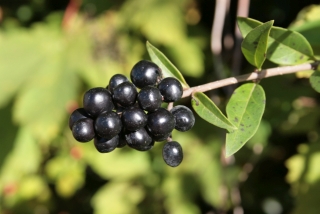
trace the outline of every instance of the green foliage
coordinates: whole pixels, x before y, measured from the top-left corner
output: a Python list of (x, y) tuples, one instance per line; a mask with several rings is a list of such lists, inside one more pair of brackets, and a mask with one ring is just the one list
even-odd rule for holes
[(209, 97), (207, 97), (204, 93), (200, 92), (197, 92), (192, 95), (192, 101), (191, 99), (192, 106), (195, 111), (201, 118), (214, 125), (228, 130), (231, 131), (237, 129), (237, 127), (232, 124), (220, 110)]
[(320, 11), (320, 6), (318, 5), (311, 5), (301, 10), (298, 14), (296, 20), (294, 20), (289, 27), (290, 30), (296, 31), (302, 34), (308, 41), (311, 45), (313, 49), (315, 55), (320, 55), (320, 43), (319, 39), (320, 23), (320, 19), (319, 15)]
[(163, 73), (163, 77), (173, 77), (179, 80), (181, 83), (183, 87), (183, 89), (185, 89), (189, 88), (189, 87), (185, 80), (183, 76), (180, 72), (168, 59), (165, 55), (152, 45), (148, 42), (147, 43), (147, 48), (149, 55), (153, 62), (157, 64), (161, 69)]
[[(303, 141), (296, 154), (290, 157), (286, 163), (288, 171), (287, 179), (297, 203), (292, 213), (315, 213), (319, 208), (317, 201), (320, 174), (317, 164), (319, 160), (319, 106), (317, 99), (319, 88), (319, 71), (315, 71), (310, 78), (310, 82), (315, 91), (308, 87), (304, 79), (297, 81), (294, 76), (269, 78), (258, 83), (248, 83), (237, 88), (231, 98), (217, 91), (214, 95), (220, 102), (216, 104), (203, 93), (195, 92), (190, 102), (196, 114), (196, 123), (193, 129), (187, 133), (173, 132), (173, 139), (181, 143), (184, 150), (184, 160), (178, 168), (171, 168), (165, 165), (161, 157), (162, 143), (156, 143), (152, 151), (140, 152), (122, 148), (107, 154), (98, 154), (92, 142), (80, 143), (73, 139), (67, 123), (70, 113), (76, 108), (81, 107), (83, 93), (90, 87), (105, 87), (113, 74), (120, 73), (128, 76), (133, 65), (147, 55), (162, 68), (164, 76), (175, 76), (188, 89), (201, 81), (211, 79), (211, 55), (204, 55), (209, 51), (208, 32), (197, 25), (186, 24), (186, 19), (195, 17), (199, 9), (195, 1), (126, 0), (120, 3), (85, 0), (86, 4), (96, 9), (100, 16), (89, 16), (80, 12), (70, 18), (62, 26), (63, 14), (51, 14), (45, 20), (27, 27), (20, 27), (15, 20), (3, 19), (0, 35), (0, 133), (0, 213), (65, 213), (180, 213), (227, 212), (252, 200), (255, 209), (261, 205), (252, 192), (239, 189), (243, 203), (238, 205), (234, 198), (238, 188), (249, 184), (255, 189), (264, 189), (256, 183), (264, 170), (254, 165), (271, 158), (280, 165), (296, 150), (292, 146), (288, 149), (272, 145), (277, 143), (282, 146)], [(274, 27), (272, 21), (264, 23), (248, 18), (238, 17), (237, 22), (244, 38), (243, 47), (245, 57), (255, 68), (270, 67), (268, 60), (279, 65), (292, 65), (314, 60), (319, 56), (319, 5), (314, 5), (301, 11), (288, 29)], [(226, 105), (227, 117), (219, 110)], [(216, 127), (227, 129), (226, 140), (222, 137), (226, 132)], [(268, 95), (268, 103), (265, 97), (264, 90)], [(274, 179), (274, 170), (269, 175)], [(224, 66), (229, 70), (229, 63)], [(31, 1), (36, 5), (39, 1)]]
[(230, 156), (236, 152), (254, 135), (258, 128), (265, 108), (266, 100), (265, 94), (263, 88), (259, 85), (255, 83), (247, 83), (237, 88), (233, 93), (227, 105), (226, 109), (228, 118), (238, 129), (227, 133), (226, 142), (226, 156)]
[[(268, 45), (266, 58), (272, 62), (281, 65), (291, 65), (300, 64), (309, 60), (314, 59), (313, 55), (313, 51), (309, 43), (300, 33), (282, 28), (278, 27), (272, 27), (268, 39)], [(246, 38), (251, 31), (262, 24), (262, 23), (252, 19), (248, 18), (238, 17), (238, 24), (243, 37)]]
[(274, 21), (269, 21), (255, 28), (247, 34), (243, 41), (241, 46), (242, 52), (247, 60), (254, 66), (261, 70), (261, 68), (266, 58), (267, 52), (268, 39), (270, 31)]
[(316, 199), (319, 190), (320, 182), (320, 171), (318, 165), (320, 158), (320, 148), (318, 142), (315, 142), (311, 144), (301, 144), (298, 149), (299, 153), (287, 160), (286, 164), (289, 170), (287, 177), (288, 182), (293, 185), (293, 192), (297, 198), (297, 205), (292, 213), (299, 213), (303, 212), (310, 213), (315, 213), (319, 210), (320, 206)]
[(117, 181), (106, 184), (106, 185), (101, 187), (92, 199), (92, 204), (95, 209), (95, 214), (118, 213), (118, 214), (135, 213), (139, 213), (137, 206), (138, 203), (141, 202), (144, 197), (144, 192), (141, 186), (140, 187), (136, 185), (131, 185), (127, 182), (122, 182)]
[(320, 72), (319, 70), (315, 70), (317, 71), (314, 71), (310, 77), (310, 83), (313, 88), (318, 92), (320, 93)]

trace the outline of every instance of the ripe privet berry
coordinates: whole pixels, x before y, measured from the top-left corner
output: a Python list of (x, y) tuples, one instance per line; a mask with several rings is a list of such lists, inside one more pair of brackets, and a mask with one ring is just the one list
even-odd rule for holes
[(122, 117), (121, 117), (123, 125), (126, 129), (130, 131), (134, 131), (144, 127), (147, 123), (147, 116), (143, 110), (139, 108), (135, 107), (130, 107), (132, 108), (125, 109), (122, 113)]
[(112, 94), (114, 89), (114, 88), (120, 84), (124, 82), (128, 82), (129, 81), (127, 77), (121, 74), (116, 74), (112, 76), (109, 81), (108, 89), (109, 89)]
[(178, 105), (174, 107), (170, 110), (175, 119), (175, 128), (176, 130), (184, 132), (189, 130), (193, 127), (195, 122), (195, 118), (192, 111), (187, 107), (182, 105)]
[(110, 92), (106, 89), (101, 87), (96, 87), (98, 88), (93, 88), (88, 90), (84, 95), (83, 100), (83, 107), (88, 114), (89, 115), (93, 117), (96, 117), (103, 112), (112, 111), (114, 108), (114, 106)]
[(113, 99), (114, 101), (122, 106), (127, 107), (131, 106), (136, 102), (137, 90), (135, 86), (135, 85), (130, 82), (123, 82), (113, 89)]
[(166, 135), (170, 133), (171, 133), (175, 126), (175, 121), (173, 115), (167, 110), (163, 108), (160, 108), (156, 111), (148, 114), (148, 118), (147, 125), (148, 129), (151, 133), (153, 136), (158, 137)]
[(162, 75), (161, 70), (155, 63), (145, 60), (141, 60), (133, 66), (133, 67), (130, 74), (131, 80), (138, 88), (142, 88), (149, 85), (156, 85), (161, 79)]
[(100, 138), (102, 137), (96, 136), (94, 139), (94, 145), (98, 152), (99, 151), (101, 153), (107, 153), (113, 151), (118, 145), (119, 140), (119, 136), (117, 134), (116, 136), (110, 139)]
[(96, 134), (103, 138), (110, 139), (114, 137), (119, 134), (122, 128), (122, 125), (120, 117), (114, 112), (110, 111), (112, 112), (106, 112), (101, 114), (96, 118), (94, 126), (95, 128)]
[(149, 150), (153, 147), (154, 143), (154, 141), (144, 128), (142, 128), (140, 129), (132, 132), (128, 131), (125, 136), (128, 146), (139, 151), (145, 151)]
[(176, 79), (172, 77), (166, 77), (168, 78), (164, 78), (159, 84), (158, 87), (162, 96), (163, 96), (163, 101), (166, 102), (173, 102), (177, 101), (181, 98), (183, 93), (183, 89), (181, 83)]
[(166, 164), (172, 167), (176, 167), (177, 166), (182, 162), (183, 158), (183, 151), (181, 146), (178, 142), (174, 141), (172, 141), (166, 143), (163, 148), (162, 153), (163, 158)]
[(95, 137), (95, 133), (93, 124), (93, 120), (90, 118), (81, 118), (73, 124), (72, 128), (72, 132), (73, 136), (77, 141), (82, 142), (86, 142), (90, 141)]
[(161, 93), (160, 92), (158, 88), (151, 86), (147, 86), (143, 88), (142, 88), (138, 94), (137, 99), (138, 102), (141, 108), (147, 111), (151, 111), (151, 112), (155, 111), (161, 107), (162, 99)]
[(75, 110), (74, 110), (70, 116), (69, 119), (69, 127), (72, 131), (72, 125), (73, 127), (74, 123), (80, 119), (84, 118), (88, 118), (89, 116), (84, 109), (85, 108), (79, 108)]

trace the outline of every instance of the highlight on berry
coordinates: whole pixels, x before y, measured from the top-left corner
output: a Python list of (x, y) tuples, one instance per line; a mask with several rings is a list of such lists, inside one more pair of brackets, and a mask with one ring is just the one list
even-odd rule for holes
[(92, 88), (85, 92), (83, 99), (83, 107), (74, 110), (70, 116), (69, 121), (69, 126), (75, 139), (80, 142), (85, 143), (93, 140), (94, 145), (97, 151), (101, 153), (109, 153), (116, 149), (126, 146), (139, 151), (146, 151), (152, 149), (156, 142), (160, 142), (165, 141), (162, 151), (162, 156), (167, 166), (176, 167), (183, 161), (183, 153), (181, 145), (177, 142), (172, 140), (172, 131), (175, 129), (182, 132), (188, 131), (194, 126), (195, 120), (193, 113), (188, 107), (180, 105), (175, 106), (171, 109), (166, 109), (160, 106), (164, 102), (168, 103), (177, 101), (182, 98), (183, 88), (179, 80), (172, 77), (168, 77), (164, 78), (160, 67), (151, 61), (141, 60), (133, 66), (130, 75), (130, 80), (125, 76), (121, 74), (116, 74), (111, 77), (106, 87), (98, 87)]

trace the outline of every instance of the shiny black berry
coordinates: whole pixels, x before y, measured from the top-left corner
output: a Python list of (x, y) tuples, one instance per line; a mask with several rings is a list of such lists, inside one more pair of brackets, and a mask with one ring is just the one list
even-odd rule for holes
[(145, 112), (141, 109), (136, 107), (133, 107), (126, 109), (122, 112), (122, 116), (121, 117), (123, 125), (126, 129), (126, 130), (133, 131), (137, 130), (144, 127), (147, 123), (147, 116)]
[(173, 115), (167, 110), (163, 108), (160, 108), (156, 111), (148, 114), (148, 118), (147, 125), (148, 129), (152, 134), (153, 136), (158, 137), (166, 135), (170, 133), (171, 133), (175, 126), (175, 121)]
[(148, 133), (144, 128), (142, 128), (140, 129), (132, 132), (128, 131), (125, 136), (128, 146), (134, 149), (141, 151), (145, 151), (149, 150), (153, 147), (154, 143), (154, 141)]
[(90, 141), (95, 137), (95, 133), (94, 129), (93, 120), (90, 118), (82, 118), (75, 122), (72, 127), (72, 132), (73, 136), (77, 141), (82, 142), (86, 142)]
[(100, 113), (104, 112), (111, 111), (113, 110), (114, 106), (110, 92), (106, 89), (101, 87), (96, 87), (98, 88), (93, 88), (88, 90), (84, 95), (83, 100), (83, 107), (88, 114), (89, 115), (93, 117), (97, 117)]
[(69, 127), (72, 131), (72, 127), (74, 123), (80, 119), (84, 118), (88, 118), (89, 116), (84, 109), (85, 108), (79, 108), (75, 110), (74, 110), (70, 116), (69, 119)]
[(195, 122), (195, 118), (193, 112), (187, 107), (182, 105), (178, 105), (174, 107), (170, 110), (175, 119), (175, 128), (176, 130), (184, 132), (189, 130), (193, 127)]
[(168, 78), (164, 78), (159, 84), (158, 87), (162, 96), (163, 96), (163, 101), (166, 102), (173, 102), (177, 101), (181, 98), (183, 93), (183, 89), (181, 83), (176, 79), (172, 77), (166, 77)]
[(162, 153), (163, 158), (166, 164), (172, 167), (176, 167), (177, 166), (182, 162), (183, 158), (183, 151), (181, 146), (178, 142), (174, 141), (172, 141), (166, 143), (163, 148)]
[(101, 153), (107, 153), (112, 151), (116, 148), (117, 148), (119, 140), (119, 136), (117, 134), (116, 136), (110, 139), (108, 139), (102, 138), (98, 136), (94, 138), (94, 145), (98, 152), (99, 151)]
[(131, 80), (138, 88), (142, 88), (149, 85), (156, 85), (161, 79), (162, 75), (161, 70), (155, 63), (145, 60), (141, 60), (133, 66), (133, 67), (130, 74)]
[(110, 139), (114, 137), (119, 134), (122, 128), (122, 123), (120, 117), (114, 112), (106, 112), (101, 114), (96, 118), (94, 126), (95, 128), (96, 134), (103, 138)]
[(137, 99), (138, 102), (141, 108), (147, 111), (155, 111), (161, 107), (162, 99), (161, 93), (160, 92), (158, 88), (151, 86), (147, 86), (143, 88), (142, 88), (138, 94)]
[(131, 106), (136, 102), (136, 98), (138, 93), (136, 87), (130, 82), (123, 82), (113, 89), (113, 99), (114, 101), (122, 106), (127, 107)]
[(129, 81), (127, 77), (121, 74), (116, 74), (112, 76), (109, 81), (108, 89), (109, 89), (112, 94), (114, 89), (114, 88), (120, 84), (124, 82), (128, 82)]

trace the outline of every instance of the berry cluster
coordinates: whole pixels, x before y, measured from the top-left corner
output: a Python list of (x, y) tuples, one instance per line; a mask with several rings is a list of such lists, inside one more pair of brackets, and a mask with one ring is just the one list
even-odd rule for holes
[(184, 106), (180, 105), (173, 107), (170, 111), (161, 107), (162, 102), (175, 102), (182, 97), (183, 89), (181, 83), (176, 79), (171, 77), (163, 78), (161, 70), (154, 62), (143, 60), (135, 64), (131, 71), (130, 75), (131, 81), (122, 74), (117, 74), (111, 77), (109, 84), (106, 88), (98, 87), (90, 89), (84, 94), (83, 101), (83, 108), (78, 108), (72, 113), (69, 119), (69, 126), (75, 139), (80, 142), (87, 142), (93, 139), (95, 147), (99, 152), (103, 153), (112, 152), (116, 147), (120, 148), (126, 145), (134, 149), (141, 151), (145, 151), (150, 150), (153, 146), (155, 141), (160, 141), (169, 140), (164, 146), (162, 154), (165, 162), (170, 166), (174, 167), (179, 165), (183, 158), (183, 154), (182, 149), (179, 143), (171, 140), (171, 134), (174, 129), (184, 132), (192, 128), (195, 121), (194, 115), (190, 109)]

